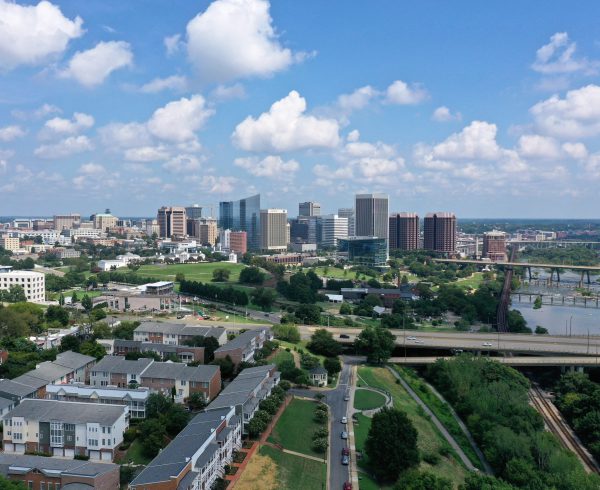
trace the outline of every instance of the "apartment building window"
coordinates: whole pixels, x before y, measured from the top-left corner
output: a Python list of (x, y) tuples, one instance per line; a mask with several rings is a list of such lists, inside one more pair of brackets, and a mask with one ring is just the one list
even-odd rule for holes
[(28, 488), (31, 490), (33, 489), (33, 481), (28, 481), (27, 484), (28, 484)]
[(46, 490), (46, 483), (44, 482), (40, 482), (40, 490)]
[(64, 442), (63, 424), (60, 422), (50, 422), (50, 442), (52, 447), (62, 447)]

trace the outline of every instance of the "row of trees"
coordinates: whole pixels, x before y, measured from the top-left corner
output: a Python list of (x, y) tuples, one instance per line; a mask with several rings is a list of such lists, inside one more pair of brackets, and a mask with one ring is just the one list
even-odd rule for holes
[(267, 428), (273, 417), (277, 412), (279, 408), (282, 404), (285, 398), (285, 388), (289, 389), (289, 384), (285, 384), (282, 386), (277, 386), (273, 387), (270, 396), (259, 403), (259, 408), (248, 425), (248, 432), (250, 436), (256, 438)]
[(249, 304), (249, 299), (248, 295), (245, 291), (236, 289), (230, 286), (225, 288), (202, 282), (186, 280), (185, 279), (180, 282), (180, 292), (201, 297), (206, 299), (233, 304), (240, 306), (245, 306)]
[(487, 359), (460, 356), (449, 360), (439, 360), (427, 370), (427, 377), (455, 408), (468, 427), (498, 476), (516, 487), (531, 490), (554, 489), (585, 489), (600, 488), (600, 478), (596, 475), (587, 475), (574, 455), (562, 448), (554, 435), (545, 431), (541, 416), (529, 405), (528, 395), (529, 381), (516, 370)]
[(320, 300), (319, 290), (323, 287), (322, 281), (312, 269), (306, 273), (300, 272), (291, 275), (288, 282), (284, 280), (280, 280), (277, 285), (277, 291), (289, 300), (304, 304), (313, 304)]

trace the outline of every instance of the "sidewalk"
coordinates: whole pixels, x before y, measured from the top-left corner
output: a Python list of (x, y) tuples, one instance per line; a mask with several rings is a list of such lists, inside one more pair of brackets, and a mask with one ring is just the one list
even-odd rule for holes
[[(354, 429), (352, 414), (349, 414), (347, 428), (348, 426), (348, 443), (351, 455), (350, 460), (350, 479), (354, 489), (359, 487), (358, 469), (357, 464)], [(354, 401), (356, 386), (356, 382), (358, 374), (356, 365), (352, 365), (351, 375), (349, 383), (349, 387), (350, 399), (348, 404), (353, 414), (354, 412)]]

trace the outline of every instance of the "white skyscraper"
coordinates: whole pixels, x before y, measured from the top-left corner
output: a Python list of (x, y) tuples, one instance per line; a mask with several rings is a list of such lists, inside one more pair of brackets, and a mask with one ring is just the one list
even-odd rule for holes
[(287, 210), (283, 209), (264, 209), (260, 211), (260, 231), (261, 249), (266, 250), (283, 251), (287, 250), (288, 240), (288, 233)]
[(337, 247), (338, 239), (347, 238), (348, 236), (348, 218), (344, 218), (334, 214), (329, 215), (325, 215), (321, 217), (321, 241), (320, 245), (323, 247)]

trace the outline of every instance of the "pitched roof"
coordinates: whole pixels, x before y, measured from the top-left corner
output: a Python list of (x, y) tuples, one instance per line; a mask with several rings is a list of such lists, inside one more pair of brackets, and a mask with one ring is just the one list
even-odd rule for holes
[(66, 351), (58, 354), (54, 363), (56, 364), (76, 370), (80, 369), (84, 367), (88, 364), (95, 361), (94, 357), (86, 355), (71, 351)]
[(63, 475), (75, 475), (93, 477), (99, 476), (114, 471), (118, 470), (118, 465), (111, 463), (102, 463), (68, 459), (54, 458), (29, 455), (23, 455), (8, 453), (0, 453), (0, 466), (4, 471), (0, 470), (0, 473), (8, 474), (21, 473), (25, 470), (37, 469), (43, 473), (50, 471), (54, 472), (59, 471)]
[(225, 344), (216, 349), (214, 353), (224, 352), (247, 347), (253, 340), (269, 330), (269, 328), (261, 328), (255, 329), (248, 330), (240, 334)]
[(171, 379), (191, 381), (210, 381), (219, 370), (219, 367), (215, 365), (200, 365), (193, 368), (182, 363), (164, 362), (155, 362), (143, 373), (142, 377), (145, 378)]
[(94, 371), (114, 373), (142, 374), (154, 361), (152, 360), (154, 359), (142, 358), (135, 360), (127, 360), (120, 356), (106, 356), (93, 367)]
[(123, 414), (128, 408), (122, 405), (70, 402), (52, 400), (30, 399), (24, 399), (17, 407), (7, 414), (7, 417), (23, 417), (28, 420), (49, 421), (53, 420), (58, 421), (63, 421), (74, 424), (95, 423), (106, 426), (114, 424)]

